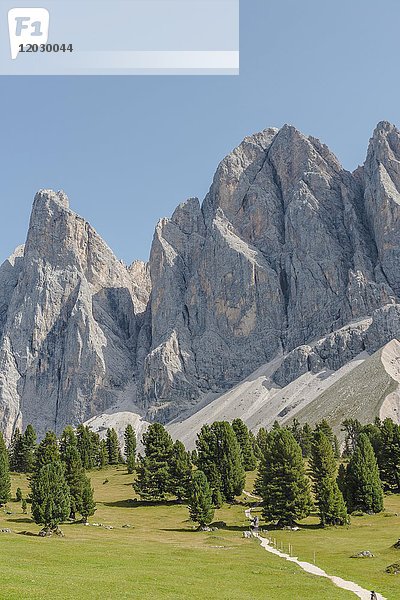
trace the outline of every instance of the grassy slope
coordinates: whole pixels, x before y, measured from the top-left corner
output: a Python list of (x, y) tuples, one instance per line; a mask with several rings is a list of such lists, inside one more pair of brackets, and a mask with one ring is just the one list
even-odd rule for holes
[(381, 356), (381, 349), (364, 362), (342, 378), (294, 416), (302, 423), (308, 422), (311, 426), (323, 419), (327, 419), (337, 434), (341, 435), (340, 428), (341, 423), (347, 418), (355, 418), (364, 423), (373, 422), (379, 411), (386, 396), (397, 389), (397, 383), (387, 373), (382, 363)]
[[(42, 539), (34, 536), (14, 534), (23, 530), (37, 534), (39, 527), (30, 522), (29, 515), (23, 515), (19, 504), (11, 501), (8, 506), (12, 516), (0, 511), (0, 528), (9, 526), (15, 533), (11, 535), (0, 533), (1, 561), (0, 600), (94, 599), (125, 598), (145, 600), (214, 600), (291, 600), (298, 598), (351, 599), (354, 595), (336, 588), (328, 581), (306, 574), (296, 567), (265, 552), (256, 541), (242, 538), (242, 528), (247, 528), (243, 505), (225, 507), (216, 513), (216, 520), (224, 520), (229, 526), (219, 532), (201, 533), (193, 531), (185, 506), (170, 504), (159, 506), (144, 506), (132, 504), (129, 500), (133, 495), (130, 476), (121, 468), (91, 473), (99, 508), (91, 521), (114, 525), (114, 530), (78, 525), (63, 525), (65, 538)], [(27, 493), (27, 484), (24, 476), (14, 476), (13, 481), (13, 494), (18, 484)], [(123, 524), (131, 524), (130, 530), (122, 528)], [(107, 477), (110, 483), (102, 484)]]
[[(287, 553), (291, 544), (292, 554), (302, 560), (313, 563), (315, 550), (315, 564), (323, 569), (330, 575), (335, 575), (357, 583), (367, 589), (379, 591), (389, 600), (400, 599), (400, 577), (386, 574), (385, 570), (387, 566), (395, 562), (400, 562), (400, 551), (392, 547), (400, 536), (400, 495), (385, 496), (385, 512), (374, 516), (351, 517), (351, 526), (347, 528), (342, 527), (322, 529), (318, 526), (319, 520), (316, 516), (312, 516), (302, 522), (299, 531), (277, 530), (263, 524), (261, 516), (261, 508), (254, 508), (253, 513), (260, 516), (261, 527), (267, 527), (268, 531), (265, 535), (276, 542), (276, 547)], [(356, 559), (350, 556), (367, 549), (374, 554), (374, 558)], [(248, 486), (251, 486), (254, 475), (249, 476)]]

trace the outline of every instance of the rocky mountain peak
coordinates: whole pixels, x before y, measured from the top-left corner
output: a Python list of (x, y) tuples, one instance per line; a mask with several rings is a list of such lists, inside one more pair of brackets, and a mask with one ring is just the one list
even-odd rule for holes
[(161, 219), (155, 230), (149, 263), (135, 261), (128, 269), (87, 222), (70, 210), (66, 194), (45, 189), (36, 194), (24, 255), (20, 253), (0, 267), (0, 421), (9, 436), (17, 423), (33, 421), (41, 433), (48, 427), (59, 430), (68, 422), (75, 424), (102, 413), (129, 406), (165, 421), (198, 404), (205, 397), (231, 388), (263, 364), (281, 357), (274, 383), (285, 385), (300, 375), (323, 368), (337, 369), (361, 352), (374, 350), (400, 335), (400, 134), (394, 126), (382, 121), (373, 134), (365, 164), (353, 174), (345, 170), (329, 148), (314, 137), (304, 135), (291, 125), (267, 129), (248, 137), (220, 163), (203, 205), (194, 197), (179, 205), (170, 218)]

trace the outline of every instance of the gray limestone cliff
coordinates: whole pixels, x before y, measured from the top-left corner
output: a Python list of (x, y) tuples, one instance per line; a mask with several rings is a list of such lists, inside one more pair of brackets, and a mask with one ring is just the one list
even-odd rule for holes
[(353, 173), (346, 171), (325, 145), (287, 125), (280, 129), (269, 129), (247, 138), (220, 164), (203, 205), (193, 198), (178, 207), (170, 219), (163, 218), (156, 227), (149, 263), (134, 262), (129, 268), (119, 262), (90, 225), (70, 210), (68, 200), (62, 192), (41, 191), (36, 195), (26, 244), (0, 267), (0, 425), (9, 438), (15, 425), (32, 421), (42, 434), (47, 427), (59, 430), (67, 423), (77, 423), (122, 405), (140, 409), (150, 418), (166, 421), (195, 405), (208, 393), (229, 389), (267, 361), (279, 355), (285, 356), (274, 377), (277, 384), (284, 386), (304, 372), (339, 368), (364, 350), (372, 352), (400, 334), (400, 132), (385, 121), (377, 126), (370, 143), (365, 164)]

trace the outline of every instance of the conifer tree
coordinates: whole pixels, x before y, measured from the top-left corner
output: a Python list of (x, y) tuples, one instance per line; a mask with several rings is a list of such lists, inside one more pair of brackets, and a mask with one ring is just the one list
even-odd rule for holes
[(300, 445), (302, 450), (302, 454), (304, 458), (310, 458), (312, 445), (313, 433), (311, 428), (309, 424), (305, 423), (302, 428), (301, 433), (301, 440)]
[(22, 500), (21, 507), (24, 515), (25, 513), (26, 515), (27, 509), (27, 500), (23, 498)]
[(312, 448), (311, 467), (311, 474), (314, 485), (314, 490), (320, 518), (322, 525), (344, 525), (347, 520), (347, 511), (343, 497), (336, 480), (337, 472), (337, 467), (331, 440), (327, 437), (323, 431), (315, 431)]
[(205, 475), (201, 470), (197, 470), (193, 474), (190, 487), (189, 504), (189, 512), (191, 520), (198, 523), (200, 527), (205, 527), (214, 519), (214, 511), (212, 493), (209, 484)]
[(32, 515), (36, 523), (44, 525), (47, 530), (55, 530), (59, 524), (67, 519), (70, 513), (70, 498), (68, 485), (65, 478), (64, 471), (64, 464), (59, 460), (54, 460), (42, 464), (33, 475), (30, 483), (31, 487)]
[(32, 425), (28, 424), (23, 435), (22, 442), (22, 458), (20, 468), (22, 473), (29, 473), (33, 472), (35, 468), (37, 441), (37, 437), (36, 432)]
[(80, 454), (81, 458), (82, 464), (85, 470), (89, 470), (94, 467), (92, 445), (91, 433), (90, 428), (81, 424), (78, 426), (76, 435), (77, 435), (78, 450)]
[(0, 431), (0, 506), (7, 503), (11, 496), (11, 484), (9, 466), (9, 457), (3, 436)]
[(346, 466), (342, 463), (341, 462), (338, 469), (337, 482), (339, 489), (341, 492), (345, 501), (346, 505), (348, 504), (347, 499), (347, 473)]
[(87, 523), (89, 517), (95, 513), (96, 509), (96, 504), (94, 500), (94, 491), (91, 485), (90, 479), (85, 475), (83, 481), (81, 500), (79, 511), (82, 516), (82, 522)]
[(351, 512), (355, 510), (360, 510), (367, 512), (377, 513), (383, 510), (383, 497), (382, 484), (379, 475), (378, 467), (371, 443), (365, 433), (361, 433), (358, 438), (355, 448), (347, 468), (347, 497), (348, 507)]
[(356, 446), (358, 437), (362, 430), (361, 423), (356, 419), (346, 419), (342, 424), (342, 431), (345, 432), (345, 439), (344, 456), (349, 457), (352, 455)]
[(14, 431), (11, 441), (9, 449), (9, 454), (10, 470), (19, 473), (23, 472), (23, 437), (18, 427)]
[(256, 437), (253, 432), (249, 429), (249, 436), (253, 451), (256, 461), (261, 459), (261, 451), (257, 443)]
[(256, 442), (261, 454), (260, 459), (265, 453), (266, 445), (268, 436), (268, 432), (267, 431), (264, 427), (260, 427), (256, 435)]
[(133, 485), (135, 490), (143, 500), (162, 500), (166, 498), (170, 488), (170, 467), (173, 448), (172, 438), (163, 426), (158, 423), (154, 423), (149, 426), (147, 430), (143, 435), (143, 444), (145, 452), (144, 456), (139, 455), (137, 463), (137, 478)]
[(399, 425), (393, 423), (392, 419), (385, 419), (380, 428), (380, 450), (377, 458), (380, 472), (380, 476), (385, 490), (394, 493), (400, 493), (400, 429)]
[(100, 437), (98, 433), (89, 430), (90, 446), (91, 468), (98, 467), (100, 464)]
[(106, 436), (106, 442), (108, 453), (108, 460), (110, 465), (115, 465), (119, 464), (120, 460), (120, 450), (118, 438), (117, 434), (114, 428), (108, 428)]
[(240, 447), (232, 427), (227, 421), (215, 422), (210, 426), (205, 424), (201, 430), (196, 441), (197, 450), (198, 454), (197, 463), (198, 468), (204, 472), (211, 487), (215, 506), (220, 506), (223, 500), (233, 502), (234, 498), (242, 493), (245, 480), (245, 474), (242, 462)]
[(310, 491), (310, 484), (305, 472), (301, 449), (288, 429), (276, 428), (270, 432), (264, 459), (260, 467), (260, 490), (263, 500), (263, 514), (268, 521), (277, 521), (283, 525), (292, 525), (295, 520), (304, 518), (309, 515), (312, 508), (312, 501)]
[(254, 454), (252, 443), (250, 437), (249, 430), (245, 423), (239, 418), (233, 420), (232, 425), (235, 434), (240, 447), (242, 459), (243, 466), (246, 471), (252, 471), (256, 468), (257, 464), (256, 458)]
[(338, 440), (336, 435), (334, 434), (332, 429), (325, 419), (316, 425), (315, 431), (324, 433), (331, 443), (334, 453), (334, 457), (339, 460), (340, 457), (340, 453)]
[(124, 436), (125, 446), (125, 452), (127, 468), (129, 475), (133, 473), (135, 469), (136, 459), (136, 450), (137, 444), (136, 435), (134, 430), (131, 424), (128, 424), (125, 430)]
[(101, 469), (106, 467), (108, 464), (108, 451), (106, 441), (104, 439), (100, 441), (99, 452), (99, 466)]
[(190, 456), (182, 442), (178, 440), (173, 444), (170, 466), (170, 471), (169, 475), (170, 481), (170, 493), (176, 496), (180, 500), (188, 497), (189, 486), (191, 481), (192, 466)]
[(36, 452), (35, 471), (38, 471), (43, 465), (58, 461), (60, 460), (60, 454), (57, 439), (55, 433), (49, 430), (39, 445)]
[(16, 501), (18, 502), (22, 501), (23, 497), (22, 495), (22, 491), (20, 487), (17, 487), (16, 492)]
[(77, 438), (73, 429), (71, 426), (67, 426), (63, 431), (60, 442), (60, 449), (61, 459), (65, 466), (65, 478), (69, 487), (70, 499), (70, 518), (75, 520), (77, 511), (82, 514), (82, 503), (83, 489), (87, 479), (85, 473), (78, 448)]

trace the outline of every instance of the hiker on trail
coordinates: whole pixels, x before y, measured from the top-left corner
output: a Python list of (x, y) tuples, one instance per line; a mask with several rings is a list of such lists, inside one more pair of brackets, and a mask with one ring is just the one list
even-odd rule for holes
[(258, 532), (259, 524), (259, 519), (256, 515), (256, 517), (254, 517), (253, 522), (253, 528), (255, 532)]
[(371, 591), (371, 599), (369, 600), (378, 600), (377, 596), (375, 592), (376, 591)]

